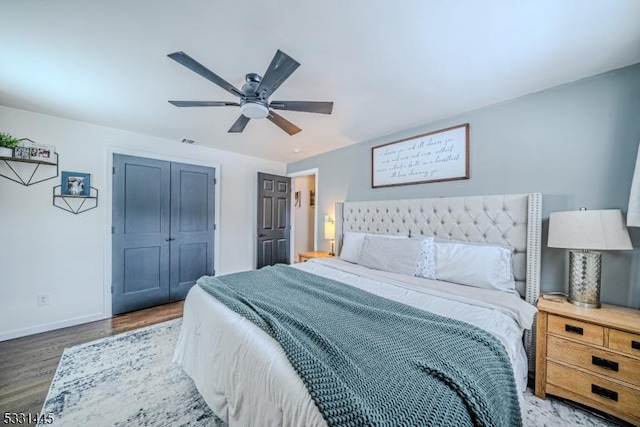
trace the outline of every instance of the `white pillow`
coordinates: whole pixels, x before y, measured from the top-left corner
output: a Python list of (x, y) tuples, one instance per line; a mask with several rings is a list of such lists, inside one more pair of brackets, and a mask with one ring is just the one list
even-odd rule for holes
[(403, 238), (390, 238), (386, 236), (366, 235), (363, 240), (362, 249), (358, 260), (358, 264), (369, 268), (397, 273), (413, 276), (416, 270), (416, 262), (420, 248), (421, 240), (417, 239)]
[[(351, 263), (358, 263), (364, 239), (369, 233), (345, 232), (343, 238), (342, 246), (340, 254), (340, 258)], [(387, 238), (408, 238), (408, 236), (402, 235), (377, 235), (379, 236), (383, 236)]]
[(508, 247), (495, 245), (453, 241), (437, 239), (434, 242), (434, 258), (436, 279), (477, 287), (511, 292), (515, 291), (515, 283), (512, 268), (512, 259), (513, 249)]

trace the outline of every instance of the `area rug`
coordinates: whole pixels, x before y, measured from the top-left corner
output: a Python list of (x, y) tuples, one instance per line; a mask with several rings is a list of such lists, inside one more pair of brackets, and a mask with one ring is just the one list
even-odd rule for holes
[[(65, 349), (41, 413), (53, 415), (55, 426), (222, 426), (226, 425), (214, 415), (201, 397), (191, 379), (176, 365), (172, 363), (173, 350), (176, 344), (181, 324), (181, 318), (156, 325)], [(614, 424), (551, 398), (540, 400), (527, 390), (523, 415), (524, 426), (613, 426)]]

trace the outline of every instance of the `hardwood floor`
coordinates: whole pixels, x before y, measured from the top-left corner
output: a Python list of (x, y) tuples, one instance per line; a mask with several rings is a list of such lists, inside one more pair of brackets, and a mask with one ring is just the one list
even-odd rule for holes
[(173, 303), (128, 313), (108, 319), (61, 329), (11, 340), (0, 342), (0, 416), (6, 412), (25, 413), (40, 413), (64, 348), (110, 336), (169, 320), (182, 317), (184, 301)]

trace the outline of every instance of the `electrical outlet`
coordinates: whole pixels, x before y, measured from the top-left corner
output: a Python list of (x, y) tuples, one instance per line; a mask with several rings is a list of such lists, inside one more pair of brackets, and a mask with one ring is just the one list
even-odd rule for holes
[(45, 306), (50, 304), (51, 295), (48, 293), (41, 293), (37, 295), (37, 300), (38, 306)]

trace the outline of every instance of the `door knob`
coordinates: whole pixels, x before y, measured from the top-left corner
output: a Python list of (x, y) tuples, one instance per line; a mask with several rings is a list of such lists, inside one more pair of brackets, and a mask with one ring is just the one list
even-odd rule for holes
[(171, 241), (175, 240), (175, 238), (169, 237), (164, 240), (166, 241)]
[(258, 237), (266, 237), (266, 234), (260, 233), (259, 232)]

